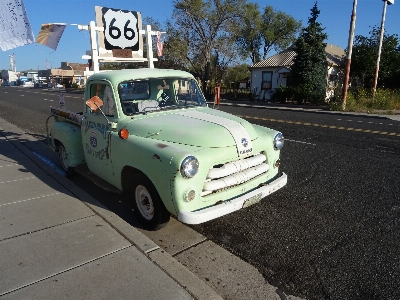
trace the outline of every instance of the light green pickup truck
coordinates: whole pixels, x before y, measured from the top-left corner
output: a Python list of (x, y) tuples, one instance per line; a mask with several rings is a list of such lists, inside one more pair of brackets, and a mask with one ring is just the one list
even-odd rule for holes
[(140, 219), (148, 229), (158, 230), (169, 221), (171, 214), (183, 223), (197, 224), (217, 218), (259, 202), (263, 198), (285, 186), (287, 182), (287, 175), (279, 172), (280, 151), (284, 143), (283, 135), (275, 130), (252, 124), (238, 117), (209, 107), (194, 77), (185, 71), (145, 68), (132, 70), (102, 71), (89, 77), (86, 86), (84, 111), (80, 113), (69, 112), (61, 108), (52, 108), (47, 124), (53, 119), (48, 135), (49, 146), (59, 153), (61, 164), (69, 176), (76, 171), (89, 177), (100, 186), (114, 192), (125, 193), (130, 197), (133, 209)]

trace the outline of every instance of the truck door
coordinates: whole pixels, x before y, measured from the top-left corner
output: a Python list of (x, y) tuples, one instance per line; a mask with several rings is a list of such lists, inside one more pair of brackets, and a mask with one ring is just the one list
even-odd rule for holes
[[(83, 146), (85, 157), (89, 170), (93, 173), (109, 182), (114, 178), (111, 155), (112, 151), (112, 142), (113, 136), (117, 134), (111, 130), (111, 126), (99, 110), (91, 110), (86, 106), (85, 108), (83, 125), (81, 128), (82, 132)], [(115, 107), (115, 100), (112, 87), (108, 83), (101, 82), (97, 83), (90, 83), (89, 97), (86, 97), (86, 100), (94, 96), (98, 96), (103, 101), (103, 105), (101, 108), (109, 121), (113, 122), (117, 122), (117, 113)]]

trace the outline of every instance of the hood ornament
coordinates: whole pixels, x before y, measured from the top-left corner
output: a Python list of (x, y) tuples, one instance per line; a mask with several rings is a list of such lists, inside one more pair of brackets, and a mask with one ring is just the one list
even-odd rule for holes
[(242, 145), (245, 147), (249, 146), (248, 145), (248, 140), (246, 138), (242, 138), (241, 141)]

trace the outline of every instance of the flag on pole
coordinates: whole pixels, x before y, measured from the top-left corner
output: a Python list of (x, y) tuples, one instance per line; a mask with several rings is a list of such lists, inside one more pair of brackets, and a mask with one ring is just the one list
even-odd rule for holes
[(165, 38), (165, 33), (158, 31), (157, 32), (156, 37), (156, 41), (157, 53), (158, 57), (161, 57), (163, 54), (163, 46)]
[(50, 48), (54, 50), (56, 50), (57, 47), (60, 39), (66, 26), (66, 24), (54, 23), (50, 24), (42, 24), (40, 31), (36, 39), (36, 43), (39, 43)]
[(9, 55), (10, 63), (10, 70), (16, 72), (16, 66), (14, 53), (11, 55)]
[(18, 47), (34, 43), (34, 38), (33, 34), (28, 17), (26, 13), (24, 4), (22, 0), (0, 0), (0, 48), (5, 51)]

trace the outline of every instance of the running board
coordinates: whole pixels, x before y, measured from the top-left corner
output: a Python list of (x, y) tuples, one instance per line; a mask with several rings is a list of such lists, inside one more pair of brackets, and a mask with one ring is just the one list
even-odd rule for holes
[(79, 174), (93, 182), (96, 185), (106, 191), (109, 192), (117, 194), (121, 194), (122, 192), (114, 186), (109, 183), (91, 172), (90, 171), (87, 166), (87, 164), (86, 164), (75, 167), (75, 171)]

